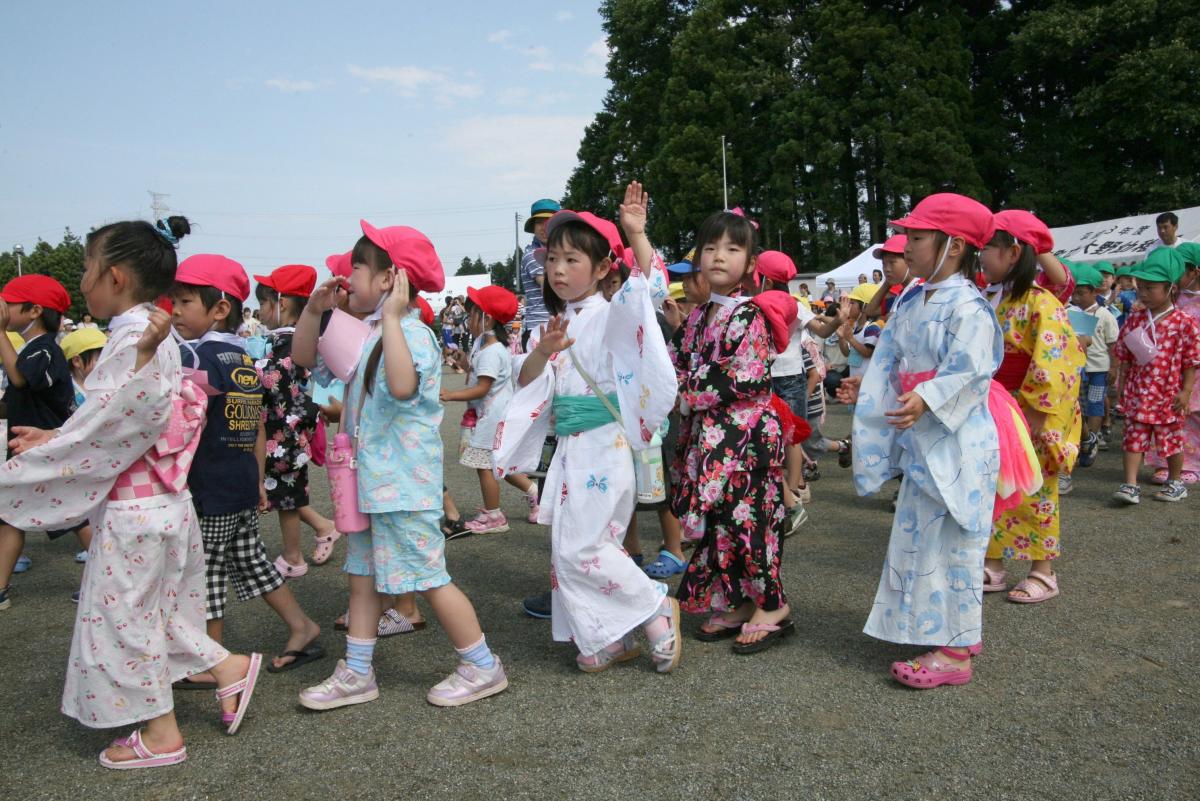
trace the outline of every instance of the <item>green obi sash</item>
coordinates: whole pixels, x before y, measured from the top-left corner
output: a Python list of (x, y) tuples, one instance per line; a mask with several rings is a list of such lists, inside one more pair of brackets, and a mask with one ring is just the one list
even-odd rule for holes
[[(562, 436), (588, 431), (615, 422), (612, 414), (601, 399), (595, 396), (571, 395), (567, 396), (554, 396), (553, 407), (555, 418), (555, 434)], [(613, 393), (606, 396), (612, 405), (619, 409), (617, 395)]]

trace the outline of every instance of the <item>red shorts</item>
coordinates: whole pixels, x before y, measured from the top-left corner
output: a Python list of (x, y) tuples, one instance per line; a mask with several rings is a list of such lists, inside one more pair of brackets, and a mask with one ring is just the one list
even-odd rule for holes
[(1135, 453), (1143, 453), (1148, 452), (1152, 438), (1159, 455), (1165, 458), (1181, 453), (1184, 447), (1183, 425), (1184, 421), (1181, 417), (1175, 423), (1153, 424), (1130, 420), (1125, 421), (1123, 444), (1123, 451)]

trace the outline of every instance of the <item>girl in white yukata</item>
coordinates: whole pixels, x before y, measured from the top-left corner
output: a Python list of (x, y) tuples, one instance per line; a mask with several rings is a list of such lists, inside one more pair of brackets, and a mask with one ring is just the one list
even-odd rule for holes
[(170, 318), (149, 304), (173, 285), (177, 263), (175, 243), (190, 230), (186, 218), (172, 217), (153, 226), (143, 221), (114, 223), (95, 230), (87, 238), (81, 288), (92, 316), (111, 319), (108, 341), (84, 384), (88, 412), (73, 416), (59, 430), (15, 429), (14, 456), (0, 472), (0, 518), (24, 528), (65, 528), (90, 519), (94, 533), (85, 570), (62, 702), (62, 712), (93, 728), (112, 728), (146, 720), (145, 727), (115, 742), (98, 757), (103, 766), (120, 770), (182, 763), (187, 755), (173, 709), (172, 683), (209, 669), (216, 681), (226, 732), (236, 734), (246, 713), (261, 664), (261, 655), (232, 655), (205, 634), (205, 568), (200, 529), (186, 485), (187, 472), (205, 419), (206, 395), (184, 374), (177, 345), (168, 341)]
[(891, 673), (901, 684), (921, 688), (967, 683), (972, 677), (971, 656), (980, 650), (982, 623), (983, 561), (990, 534), (999, 467), (999, 440), (989, 405), (990, 380), (1003, 355), (1003, 339), (995, 316), (972, 282), (978, 251), (991, 238), (991, 214), (983, 205), (960, 195), (938, 194), (924, 199), (907, 217), (892, 224), (906, 229), (905, 261), (925, 285), (910, 287), (896, 304), (864, 376), (844, 381), (838, 397), (856, 404), (852, 433), (855, 484), (860, 495), (873, 494), (891, 479), (903, 474), (883, 571), (865, 633), (888, 642), (938, 646), (913, 660), (893, 663)]
[(499, 434), (495, 457), (498, 475), (535, 468), (548, 430), (552, 403), (559, 442), (545, 480), (539, 522), (552, 525), (552, 628), (555, 641), (573, 641), (578, 650), (577, 667), (594, 673), (641, 654), (634, 633), (640, 625), (650, 642), (652, 659), (659, 673), (671, 672), (678, 664), (681, 651), (678, 602), (667, 596), (667, 586), (648, 577), (620, 546), (634, 507), (636, 491), (632, 449), (647, 447), (675, 402), (675, 376), (654, 312), (651, 289), (640, 268), (659, 269), (645, 231), (647, 196), (636, 181), (628, 186), (620, 218), (633, 250), (630, 278), (609, 303), (599, 292), (599, 283), (609, 275), (613, 260), (627, 254), (615, 226), (586, 212), (560, 211), (548, 221), (544, 293), (554, 317), (530, 339), (530, 351), (519, 373), (519, 387)]
[[(460, 449), (460, 465), (476, 469), (480, 483), (483, 505), (478, 516), (464, 524), (460, 534), (507, 533), (509, 525), (500, 505), (500, 487), (495, 477), (492, 452), (499, 424), (504, 418), (513, 393), (512, 365), (507, 324), (515, 317), (518, 306), (517, 297), (510, 291), (500, 286), (488, 286), (480, 289), (467, 288), (468, 331), (474, 340), (470, 353), (470, 370), (466, 387), (459, 390), (441, 390), (441, 401), (467, 401), (470, 407), (464, 416)], [(504, 480), (524, 494), (528, 508), (527, 521), (536, 524), (539, 512), (537, 486), (521, 473), (509, 473)]]

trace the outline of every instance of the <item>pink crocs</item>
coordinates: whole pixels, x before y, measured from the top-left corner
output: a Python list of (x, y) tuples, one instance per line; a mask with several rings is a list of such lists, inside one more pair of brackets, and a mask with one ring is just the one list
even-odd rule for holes
[(969, 657), (968, 649), (954, 649), (939, 647), (933, 651), (922, 655), (913, 660), (892, 663), (890, 672), (897, 681), (907, 686), (919, 689), (931, 689), (945, 684), (960, 685), (970, 682), (974, 671), (969, 664), (963, 668), (941, 657), (944, 653), (952, 657)]

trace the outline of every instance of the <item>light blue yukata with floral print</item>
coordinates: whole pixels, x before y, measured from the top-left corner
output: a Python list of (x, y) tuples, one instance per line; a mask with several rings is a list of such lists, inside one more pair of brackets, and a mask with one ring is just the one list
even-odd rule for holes
[[(983, 562), (992, 527), (992, 513), (999, 466), (999, 443), (988, 405), (989, 383), (1003, 356), (1003, 337), (994, 313), (975, 287), (958, 275), (937, 284), (936, 291), (918, 285), (910, 289), (892, 313), (861, 383), (853, 424), (854, 482), (860, 495), (874, 494), (891, 478), (903, 475), (884, 566), (875, 601), (864, 630), (870, 636), (890, 642), (942, 646), (967, 646), (981, 641)], [(884, 412), (898, 408), (904, 388), (914, 386), (928, 408), (912, 427), (902, 431), (889, 424)]]

